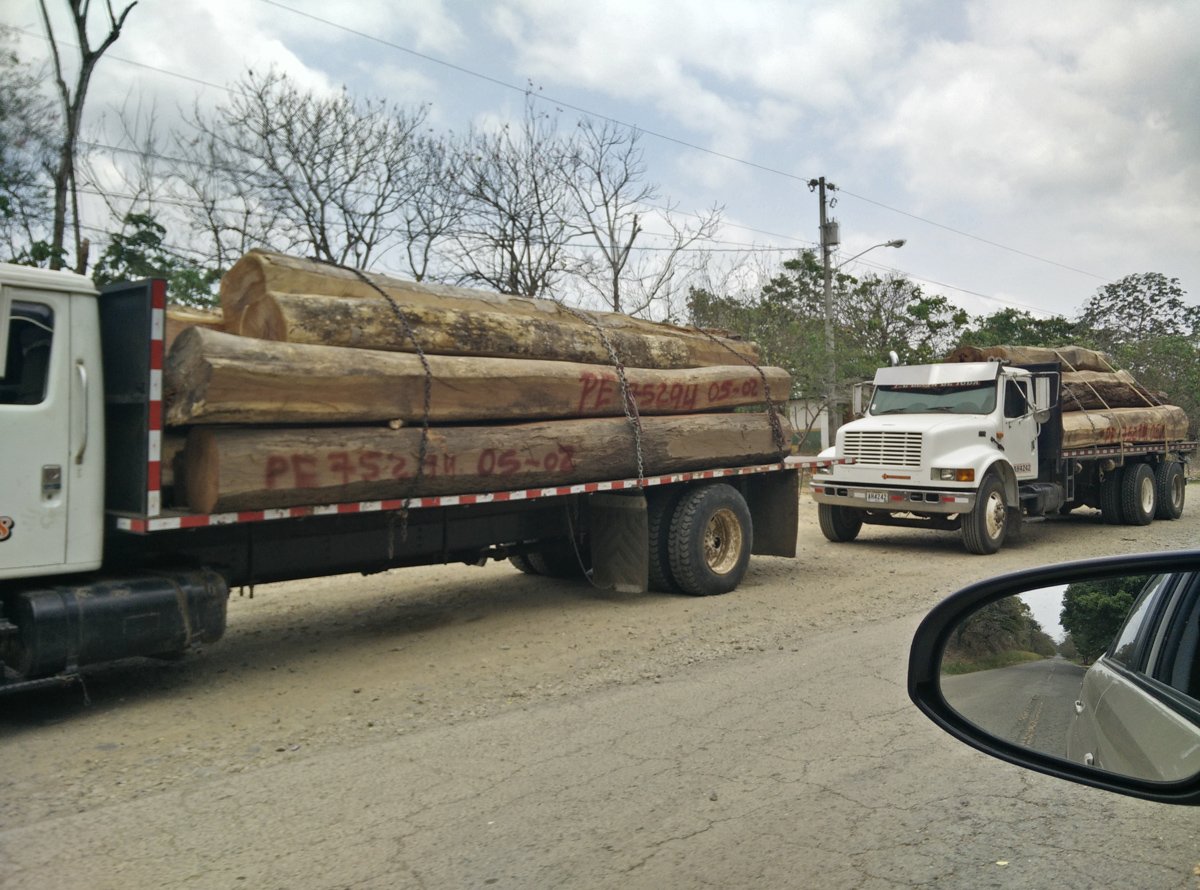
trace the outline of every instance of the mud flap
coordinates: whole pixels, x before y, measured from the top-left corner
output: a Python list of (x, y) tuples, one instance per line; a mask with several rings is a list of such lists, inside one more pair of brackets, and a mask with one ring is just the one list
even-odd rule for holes
[(589, 499), (592, 565), (592, 582), (596, 587), (626, 593), (639, 593), (648, 590), (649, 559), (648, 524), (645, 496), (640, 492), (630, 494), (594, 493)]

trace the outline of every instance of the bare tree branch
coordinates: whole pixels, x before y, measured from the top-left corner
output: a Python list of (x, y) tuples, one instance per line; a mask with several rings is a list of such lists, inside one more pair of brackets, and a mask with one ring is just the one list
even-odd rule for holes
[(88, 262), (80, 229), (75, 167), (76, 151), (85, 99), (93, 72), (102, 55), (119, 37), (126, 18), (136, 4), (134, 0), (117, 15), (110, 0), (106, 0), (109, 25), (107, 34), (96, 49), (91, 48), (87, 31), (89, 0), (68, 0), (80, 53), (79, 67), (73, 92), (67, 84), (56, 38), (50, 20), (45, 0), (39, 0), (39, 6), (51, 49), (51, 55), (64, 115), (64, 129), (58, 163), (53, 173), (54, 191), (54, 215), (51, 238), (51, 268), (61, 268), (65, 237), (67, 201), (69, 196), (75, 237), (76, 271), (85, 273)]

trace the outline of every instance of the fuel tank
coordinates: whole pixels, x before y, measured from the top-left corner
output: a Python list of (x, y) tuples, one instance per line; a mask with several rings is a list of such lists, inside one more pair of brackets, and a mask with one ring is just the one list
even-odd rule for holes
[(50, 585), (11, 594), (3, 602), (6, 633), (0, 634), (0, 660), (26, 680), (72, 671), (80, 666), (135, 656), (174, 656), (197, 644), (216, 642), (224, 633), (229, 589), (222, 575), (206, 569), (148, 572), (126, 577), (100, 578), (74, 584)]

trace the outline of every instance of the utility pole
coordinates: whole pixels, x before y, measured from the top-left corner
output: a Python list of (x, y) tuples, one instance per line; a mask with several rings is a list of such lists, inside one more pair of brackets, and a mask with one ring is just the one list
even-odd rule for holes
[(810, 190), (817, 189), (819, 194), (821, 245), (822, 249), (823, 285), (824, 336), (828, 362), (827, 372), (826, 411), (829, 445), (833, 445), (840, 422), (840, 416), (837, 409), (837, 367), (835, 347), (832, 288), (832, 271), (831, 255), (833, 249), (840, 241), (837, 221), (827, 219), (827, 191), (836, 191), (836, 185), (826, 182), (825, 177), (807, 182)]

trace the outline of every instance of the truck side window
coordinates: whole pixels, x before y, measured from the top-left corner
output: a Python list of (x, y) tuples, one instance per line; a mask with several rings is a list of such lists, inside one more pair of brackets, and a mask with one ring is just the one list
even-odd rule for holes
[(40, 404), (46, 397), (48, 386), (50, 350), (53, 333), (53, 312), (45, 305), (14, 301), (9, 321), (7, 359), (3, 376), (0, 380), (0, 404), (21, 405)]
[(1028, 413), (1028, 402), (1023, 387), (1010, 379), (1006, 384), (1004, 414), (1006, 418), (1019, 418)]

